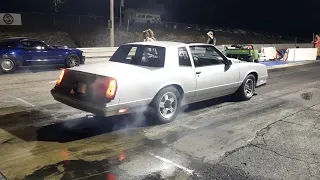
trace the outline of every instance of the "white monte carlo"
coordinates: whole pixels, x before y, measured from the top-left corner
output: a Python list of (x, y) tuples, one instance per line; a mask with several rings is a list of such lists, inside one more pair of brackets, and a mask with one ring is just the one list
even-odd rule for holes
[(160, 123), (167, 123), (173, 121), (178, 115), (180, 106), (223, 96), (234, 94), (236, 98), (243, 100), (248, 100), (252, 98), (256, 87), (266, 84), (268, 75), (267, 68), (265, 65), (257, 63), (238, 61), (240, 60), (225, 57), (214, 45), (196, 43), (188, 44), (175, 42), (158, 41), (154, 42), (143, 42), (131, 43), (120, 46), (108, 62), (81, 66), (68, 69), (63, 69), (54, 88), (50, 90), (55, 100), (75, 108), (92, 113), (96, 115), (105, 117), (137, 112), (137, 108), (146, 107), (149, 113)]

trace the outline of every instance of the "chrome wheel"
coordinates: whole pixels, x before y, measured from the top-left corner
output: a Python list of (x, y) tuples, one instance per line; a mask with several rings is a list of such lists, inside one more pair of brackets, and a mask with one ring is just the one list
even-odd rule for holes
[(10, 59), (4, 59), (1, 64), (2, 69), (5, 71), (11, 71), (14, 67), (14, 62)]
[(170, 92), (168, 92), (164, 94), (160, 99), (159, 107), (159, 111), (162, 117), (166, 119), (170, 119), (175, 113), (177, 109), (178, 103), (177, 97), (174, 93)]
[(254, 80), (249, 78), (249, 79), (246, 80), (244, 88), (245, 95), (249, 98), (253, 96), (254, 90)]
[(78, 57), (79, 56), (74, 55), (70, 55), (67, 60), (68, 66), (70, 67), (79, 66), (80, 65), (80, 61)]

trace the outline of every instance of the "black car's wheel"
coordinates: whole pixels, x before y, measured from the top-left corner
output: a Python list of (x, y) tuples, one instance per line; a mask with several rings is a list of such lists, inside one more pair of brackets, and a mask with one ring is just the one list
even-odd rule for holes
[(154, 117), (157, 121), (159, 123), (168, 123), (173, 121), (177, 116), (179, 112), (180, 108), (181, 101), (181, 97), (179, 92), (176, 88), (172, 87), (166, 87), (159, 92), (154, 99), (151, 104), (151, 117)]
[(79, 66), (80, 64), (80, 58), (79, 56), (74, 54), (70, 54), (67, 58), (66, 60), (66, 64), (67, 68), (76, 67), (74, 66)]
[(244, 100), (245, 101), (251, 99), (253, 97), (255, 90), (256, 80), (254, 75), (250, 74), (244, 79), (244, 80), (242, 84), (239, 88), (236, 93), (236, 98), (237, 96), (240, 100)]
[(15, 71), (17, 65), (16, 64), (14, 60), (10, 58), (4, 58), (0, 60), (0, 68), (2, 72), (7, 73), (11, 73)]

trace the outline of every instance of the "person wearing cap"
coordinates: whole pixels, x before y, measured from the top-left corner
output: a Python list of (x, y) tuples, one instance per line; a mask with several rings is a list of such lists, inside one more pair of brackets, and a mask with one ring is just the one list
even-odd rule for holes
[(207, 33), (208, 37), (207, 43), (210, 44), (211, 44), (215, 45), (216, 43), (216, 39), (213, 32), (211, 31), (210, 31)]

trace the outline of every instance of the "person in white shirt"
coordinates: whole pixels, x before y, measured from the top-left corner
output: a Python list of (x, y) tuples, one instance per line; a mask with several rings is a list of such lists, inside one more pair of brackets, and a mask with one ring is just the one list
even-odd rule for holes
[(210, 31), (207, 33), (208, 37), (207, 43), (210, 44), (216, 45), (216, 39), (213, 32), (211, 31)]

